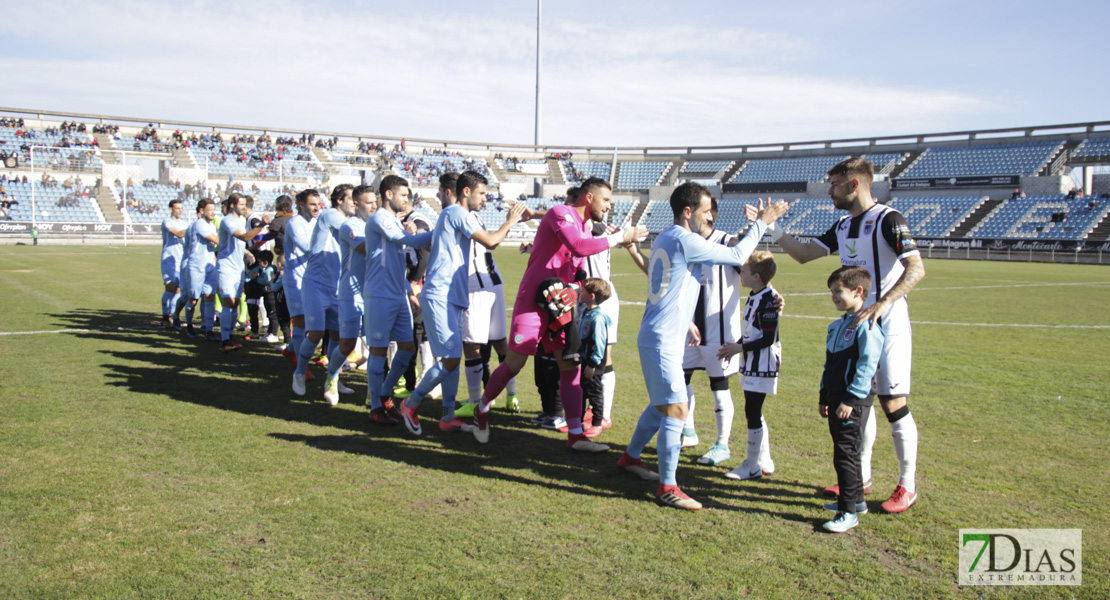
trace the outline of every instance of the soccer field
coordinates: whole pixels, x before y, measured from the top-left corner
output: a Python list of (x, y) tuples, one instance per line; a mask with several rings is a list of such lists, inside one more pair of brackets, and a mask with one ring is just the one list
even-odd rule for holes
[[(256, 341), (227, 356), (215, 345), (158, 329), (159, 257), (156, 247), (0, 247), (0, 598), (736, 598), (1106, 597), (1110, 592), (1110, 515), (1106, 441), (1110, 428), (1110, 269), (1090, 266), (930, 260), (926, 278), (909, 297), (914, 333), (913, 413), (920, 429), (917, 506), (892, 516), (877, 508), (896, 484), (897, 468), (886, 420), (880, 420), (873, 463), (875, 488), (861, 526), (844, 535), (823, 534), (822, 488), (835, 481), (828, 430), (816, 411), (826, 325), (835, 317), (824, 279), (839, 263), (831, 257), (801, 267), (782, 254), (774, 284), (787, 298), (781, 329), (784, 363), (778, 393), (764, 406), (777, 473), (761, 481), (735, 482), (721, 476), (743, 459), (745, 434), (741, 395), (734, 380), (733, 460), (715, 468), (694, 464), (715, 435), (712, 407), (705, 374), (695, 376), (701, 446), (683, 451), (678, 483), (707, 508), (689, 513), (653, 504), (654, 485), (618, 473), (614, 466), (647, 399), (634, 342), (646, 293), (645, 280), (623, 251), (614, 251), (614, 279), (622, 301), (613, 428), (600, 438), (615, 448), (605, 455), (569, 454), (563, 436), (527, 422), (539, 408), (530, 364), (520, 376), (522, 414), (494, 411), (490, 444), (480, 447), (471, 436), (431, 431), (416, 439), (401, 427), (371, 428), (364, 405), (365, 381), (350, 373), (343, 378), (357, 392), (332, 408), (320, 400), (323, 377), (311, 383), (303, 400), (290, 392), (290, 366), (274, 348)], [(956, 583), (960, 528), (1082, 528), (1083, 587), (958, 587)], [(525, 261), (513, 248), (496, 251), (510, 303)], [(424, 417), (438, 416), (438, 402), (427, 401)], [(643, 458), (654, 466), (654, 441)]]

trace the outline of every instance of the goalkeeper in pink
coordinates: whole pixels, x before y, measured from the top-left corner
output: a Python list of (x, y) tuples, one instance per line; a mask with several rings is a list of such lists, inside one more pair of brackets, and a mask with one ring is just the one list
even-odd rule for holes
[(610, 448), (585, 438), (582, 422), (583, 407), (578, 364), (572, 356), (564, 356), (565, 333), (550, 330), (551, 316), (547, 310), (539, 306), (536, 299), (543, 281), (554, 277), (568, 284), (573, 282), (586, 257), (616, 246), (637, 242), (647, 238), (647, 228), (630, 226), (604, 237), (592, 237), (590, 220), (603, 221), (611, 205), (612, 187), (604, 180), (592, 177), (582, 182), (576, 204), (558, 206), (548, 211), (539, 224), (530, 258), (519, 287), (512, 314), (507, 357), (491, 375), (475, 413), (474, 435), (481, 444), (489, 441), (489, 406), (501, 393), (505, 385), (525, 366), (528, 356), (535, 355), (540, 343), (556, 358), (560, 372), (559, 390), (568, 425), (568, 447), (576, 451), (603, 452)]

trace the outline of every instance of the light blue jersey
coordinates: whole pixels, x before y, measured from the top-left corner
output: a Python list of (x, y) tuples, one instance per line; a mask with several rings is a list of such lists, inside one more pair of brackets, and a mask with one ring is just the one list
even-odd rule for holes
[(362, 305), (363, 293), (363, 279), (366, 269), (366, 256), (356, 248), (364, 243), (365, 222), (356, 215), (347, 219), (340, 229), (341, 261), (341, 269), (339, 291), (339, 299), (346, 302), (355, 301)]
[(204, 219), (198, 219), (186, 227), (185, 233), (182, 239), (182, 254), (181, 256), (183, 269), (193, 250), (196, 246), (195, 233), (195, 229), (196, 223)]
[(286, 223), (284, 229), (284, 245), (283, 250), (285, 258), (284, 276), (287, 283), (292, 282), (298, 291), (304, 274), (308, 253), (311, 247), (312, 232), (316, 219), (308, 220), (298, 214), (290, 218)]
[(365, 227), (366, 253), (365, 292), (366, 298), (404, 298), (410, 290), (406, 275), (406, 259), (405, 246), (422, 247), (431, 242), (433, 232), (430, 231), (414, 235), (405, 231), (400, 220), (386, 208), (379, 208), (368, 220)]
[(307, 257), (305, 274), (302, 283), (302, 293), (315, 293), (328, 294), (337, 297), (342, 263), (340, 241), (340, 229), (347, 218), (342, 212), (333, 207), (320, 212), (312, 232), (310, 249)]
[(182, 258), (183, 245), (184, 239), (172, 234), (170, 230), (177, 231), (186, 229), (188, 225), (184, 220), (174, 218), (171, 216), (163, 221), (161, 225), (162, 245), (162, 251), (161, 258), (165, 259), (172, 256), (178, 259)]
[(445, 300), (453, 306), (465, 309), (469, 306), (468, 269), (468, 258), (470, 251), (471, 237), (480, 227), (477, 220), (469, 218), (469, 211), (455, 203), (442, 211), (434, 229), (422, 297), (439, 300)]
[(192, 247), (189, 257), (188, 265), (191, 270), (203, 273), (207, 265), (215, 265), (216, 259), (216, 244), (206, 238), (217, 233), (215, 227), (208, 221), (202, 218), (194, 222), (191, 227)]
[(677, 225), (664, 230), (654, 241), (649, 262), (649, 282), (647, 304), (638, 337), (638, 347), (675, 351), (681, 356), (696, 307), (703, 264), (720, 264), (741, 266), (748, 260), (766, 229), (766, 224), (757, 220), (739, 243), (731, 248), (708, 241), (699, 235)]
[(219, 241), (217, 257), (217, 265), (220, 270), (230, 272), (244, 270), (244, 254), (247, 243), (234, 235), (245, 233), (245, 219), (237, 215), (230, 214), (223, 217), (219, 227), (218, 237)]

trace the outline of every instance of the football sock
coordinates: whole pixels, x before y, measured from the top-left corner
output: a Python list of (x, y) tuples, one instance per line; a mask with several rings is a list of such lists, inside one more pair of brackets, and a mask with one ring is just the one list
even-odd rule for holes
[(492, 372), (481, 397), (478, 408), (482, 412), (487, 412), (489, 409), (489, 404), (498, 397), (504, 389), (510, 378), (509, 372), (510, 370), (508, 364), (502, 363)]
[(448, 371), (441, 384), (442, 394), (442, 421), (452, 421), (455, 417), (455, 406), (460, 375), (460, 368), (457, 367), (453, 370)]
[(173, 313), (176, 317), (180, 315), (182, 311), (188, 304), (187, 300), (179, 293), (174, 297), (176, 298)]
[(296, 327), (292, 327), (290, 340), (287, 348), (295, 354), (297, 354), (302, 343), (305, 338), (305, 332), (304, 328)]
[[(676, 474), (680, 454), (683, 425), (683, 420), (670, 417), (663, 417), (657, 447), (659, 454), (659, 466), (660, 482), (664, 485), (677, 485)], [(648, 410), (657, 410), (653, 407)]]
[(194, 318), (195, 304), (186, 303), (185, 310), (184, 309), (185, 317), (185, 321), (187, 325), (192, 325)]
[(870, 410), (867, 415), (863, 430), (863, 437), (860, 448), (861, 456), (861, 478), (863, 482), (870, 481), (872, 477), (871, 462), (874, 444), (877, 436), (877, 430), (874, 410)]
[(214, 301), (204, 301), (202, 308), (202, 318), (201, 325), (203, 331), (208, 332), (212, 331), (215, 314), (215, 305)]
[(295, 370), (296, 375), (304, 376), (307, 370), (308, 365), (316, 349), (317, 342), (314, 342), (306, 335), (297, 350), (297, 364)]
[(161, 303), (162, 309), (162, 313), (163, 317), (169, 316), (171, 312), (172, 308), (171, 300), (173, 297), (173, 292), (164, 291), (162, 295)]
[(411, 361), (414, 353), (409, 351), (398, 349), (395, 353), (388, 372), (385, 376), (384, 380), (375, 380), (382, 382), (378, 391), (378, 395), (382, 397), (388, 397), (392, 396), (394, 387), (400, 380)]
[(611, 415), (615, 390), (615, 381), (616, 383), (615, 373), (611, 365), (606, 367), (602, 377), (602, 386), (604, 407), (603, 410), (603, 418), (611, 420)]
[[(515, 376), (508, 381), (506, 385), (505, 390), (508, 396), (513, 396), (517, 395)], [(505, 362), (507, 356), (503, 355), (498, 355), (499, 364)], [(477, 396), (472, 396), (473, 398)]]
[(757, 464), (758, 461), (760, 445), (762, 440), (763, 432), (762, 428), (756, 429), (748, 429), (747, 436), (747, 454), (744, 462), (750, 464)]
[(181, 295), (179, 291), (173, 293), (169, 302), (170, 311), (171, 315), (175, 316), (180, 314), (181, 306)]
[(340, 349), (340, 345), (338, 341), (333, 339), (329, 344), (328, 355), (328, 378), (330, 379), (338, 377), (343, 365), (345, 364), (346, 357)]
[(484, 367), (481, 358), (465, 359), (465, 367), (468, 390), (468, 401), (475, 402), (482, 396), (482, 379), (484, 371)]
[(713, 391), (713, 394), (716, 406), (715, 415), (717, 430), (717, 443), (727, 445), (730, 439), (732, 423), (734, 415), (734, 406), (730, 390), (726, 389)]
[(645, 409), (639, 418), (635, 429), (626, 451), (628, 455), (634, 458), (640, 458), (643, 449), (651, 440), (659, 430), (664, 415), (654, 407), (649, 405)]
[(559, 389), (563, 404), (564, 411), (570, 434), (582, 434), (582, 418), (584, 410), (582, 390), (580, 384), (580, 369), (575, 368), (567, 371), (560, 371)]
[(918, 441), (918, 430), (913, 417), (905, 406), (906, 413), (902, 417), (891, 423), (891, 428), (895, 452), (899, 461), (900, 471), (900, 483), (908, 492), (912, 493), (916, 492), (915, 481), (916, 460)]
[(221, 311), (220, 321), (221, 331), (221, 341), (228, 341), (234, 329), (235, 323), (235, 309), (232, 308), (225, 305)]
[(762, 433), (759, 451), (759, 463), (762, 469), (768, 472), (773, 472), (773, 462), (771, 458), (769, 446), (769, 428), (765, 419), (761, 417)]
[(382, 401), (380, 392), (385, 375), (385, 366), (387, 357), (383, 356), (375, 356), (372, 353), (367, 362), (367, 386), (372, 410), (382, 408)]
[(405, 405), (412, 408), (418, 408), (424, 397), (428, 395), (431, 391), (445, 379), (448, 374), (447, 370), (443, 367), (442, 363), (437, 361), (426, 370), (416, 388), (410, 396), (405, 401)]

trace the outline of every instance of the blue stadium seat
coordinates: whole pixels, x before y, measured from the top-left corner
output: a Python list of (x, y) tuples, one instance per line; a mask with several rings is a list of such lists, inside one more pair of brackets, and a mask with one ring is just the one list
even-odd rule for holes
[(1019, 144), (1002, 144), (933, 148), (927, 150), (899, 177), (908, 178), (927, 178), (1004, 175), (1033, 176), (1046, 166), (1048, 162), (1063, 146), (1062, 141), (1044, 141)]
[(1063, 195), (1043, 195), (1007, 200), (1000, 205), (970, 232), (970, 237), (990, 239), (1000, 238), (1065, 240), (1072, 241), (1085, 239), (1105, 216), (1110, 208), (1110, 200), (1092, 196), (1070, 199)]
[(848, 157), (844, 156), (828, 156), (797, 158), (759, 159), (749, 160), (739, 172), (731, 178), (730, 183), (758, 183), (822, 181), (826, 176), (828, 170)]
[(936, 197), (893, 197), (888, 204), (903, 214), (909, 224), (913, 236), (925, 238), (937, 238), (946, 236), (988, 199), (983, 196), (973, 196), (953, 197), (940, 196)]

